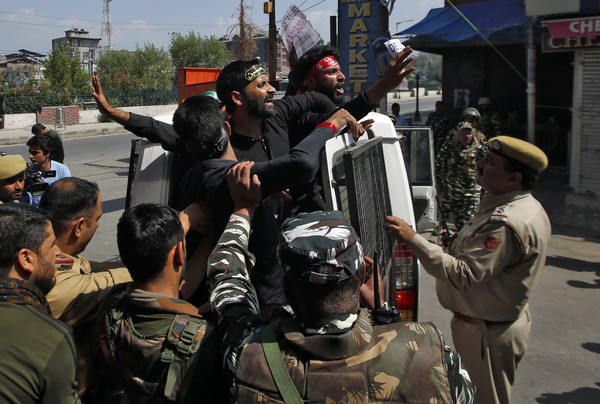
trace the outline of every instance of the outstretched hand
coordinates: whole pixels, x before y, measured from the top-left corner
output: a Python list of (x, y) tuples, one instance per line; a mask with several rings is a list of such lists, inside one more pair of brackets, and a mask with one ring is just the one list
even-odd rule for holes
[(345, 125), (347, 128), (347, 132), (352, 134), (353, 138), (356, 140), (366, 131), (356, 120), (349, 112), (344, 109), (339, 109), (332, 115), (326, 121), (334, 124), (338, 131), (342, 129)]
[(255, 209), (262, 199), (262, 194), (260, 186), (260, 181), (256, 174), (252, 175), (251, 170), (255, 162), (246, 161), (237, 164), (228, 171), (227, 178), (230, 194), (234, 202), (235, 207), (234, 212), (247, 214), (251, 218)]
[(415, 230), (407, 223), (403, 220), (399, 218), (392, 216), (387, 216), (386, 219), (388, 223), (387, 227), (388, 229), (387, 231), (389, 235), (395, 238), (400, 242), (405, 243), (409, 241), (417, 234)]
[(415, 66), (405, 69), (415, 58), (409, 55), (412, 53), (412, 47), (407, 46), (391, 60), (386, 68), (382, 77), (374, 84), (365, 91), (368, 99), (371, 104), (378, 104), (381, 99), (389, 92), (400, 85), (404, 79), (415, 70)]
[(98, 109), (103, 115), (107, 116), (123, 126), (127, 125), (130, 115), (128, 112), (125, 112), (115, 108), (110, 105), (103, 92), (101, 84), (99, 78), (96, 76), (92, 76), (92, 95), (96, 102)]

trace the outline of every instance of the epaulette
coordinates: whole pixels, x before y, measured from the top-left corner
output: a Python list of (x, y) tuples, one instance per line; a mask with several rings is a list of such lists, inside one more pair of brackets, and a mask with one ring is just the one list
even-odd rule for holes
[(504, 212), (506, 208), (506, 205), (501, 205), (496, 208), (492, 214), (490, 218), (491, 223), (492, 222), (499, 222), (508, 223), (508, 218), (506, 214)]
[(55, 269), (58, 271), (67, 271), (73, 268), (73, 263), (76, 261), (72, 258), (57, 258), (55, 264), (59, 267)]

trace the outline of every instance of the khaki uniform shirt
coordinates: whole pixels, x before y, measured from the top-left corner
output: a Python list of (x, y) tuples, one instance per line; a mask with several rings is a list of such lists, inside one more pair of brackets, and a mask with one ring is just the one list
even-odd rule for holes
[(113, 285), (133, 281), (126, 268), (117, 268), (104, 271), (98, 271), (98, 264), (87, 260), (79, 256), (74, 257), (63, 253), (57, 257), (55, 268), (56, 284), (46, 297), (51, 308), (53, 316), (73, 326), (86, 322), (95, 318), (99, 315), (104, 301), (109, 295)]
[(545, 264), (546, 252), (551, 234), (551, 226), (547, 215), (541, 204), (527, 191), (518, 191), (487, 198), (482, 201), (479, 211), (452, 241), (446, 253), (437, 245), (430, 243), (418, 234), (409, 242), (409, 246), (419, 259), (426, 271), (436, 278), (436, 289), (439, 300), (443, 307), (465, 315), (491, 321), (515, 321), (526, 306)]

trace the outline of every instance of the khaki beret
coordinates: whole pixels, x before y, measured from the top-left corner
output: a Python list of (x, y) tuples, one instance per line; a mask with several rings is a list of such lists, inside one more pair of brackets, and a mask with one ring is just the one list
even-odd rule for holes
[(24, 171), (28, 167), (23, 157), (19, 155), (6, 155), (0, 157), (0, 180), (4, 180), (12, 177)]
[(503, 156), (520, 162), (539, 173), (548, 166), (548, 159), (545, 153), (536, 146), (528, 142), (508, 136), (498, 136), (489, 140), (490, 149), (495, 152)]

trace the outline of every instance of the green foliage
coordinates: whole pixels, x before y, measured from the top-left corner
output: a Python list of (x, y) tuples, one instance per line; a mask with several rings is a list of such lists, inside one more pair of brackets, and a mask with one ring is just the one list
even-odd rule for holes
[(81, 65), (78, 53), (76, 49), (70, 46), (64, 46), (62, 47), (55, 47), (44, 64), (45, 70), (45, 78), (46, 82), (44, 86), (55, 92), (70, 95), (74, 95), (80, 92), (89, 92), (91, 87), (90, 84), (91, 78), (89, 74), (81, 69)]
[(147, 90), (164, 91), (169, 91), (173, 84), (173, 66), (168, 53), (162, 48), (157, 48), (153, 44), (145, 43), (142, 49), (138, 46), (134, 54), (124, 50), (104, 52), (98, 63), (98, 74), (104, 90), (110, 92), (126, 92)]
[(223, 42), (219, 41), (215, 36), (207, 36), (203, 37), (199, 34), (194, 33), (194, 31), (189, 31), (187, 35), (182, 35), (178, 33), (172, 33), (169, 51), (176, 68), (187, 67), (205, 67), (214, 68), (223, 67), (230, 59), (230, 53)]
[(149, 43), (145, 43), (143, 48), (137, 47), (133, 62), (132, 77), (139, 82), (140, 86), (149, 89), (161, 91), (169, 90), (173, 85), (174, 76), (173, 71), (173, 65), (167, 51), (162, 48), (158, 48), (153, 44)]
[(100, 58), (97, 65), (98, 69), (97, 74), (101, 82), (104, 91), (120, 91), (122, 83), (122, 80), (118, 80), (124, 73), (128, 75), (132, 72), (133, 60), (133, 56), (128, 50), (118, 50), (112, 51), (104, 52)]
[(3, 94), (4, 102), (6, 107), (5, 114), (30, 113), (43, 106), (63, 106), (71, 104), (71, 98), (65, 94), (60, 94), (52, 91), (42, 92), (30, 85), (26, 85), (16, 88), (8, 88)]

